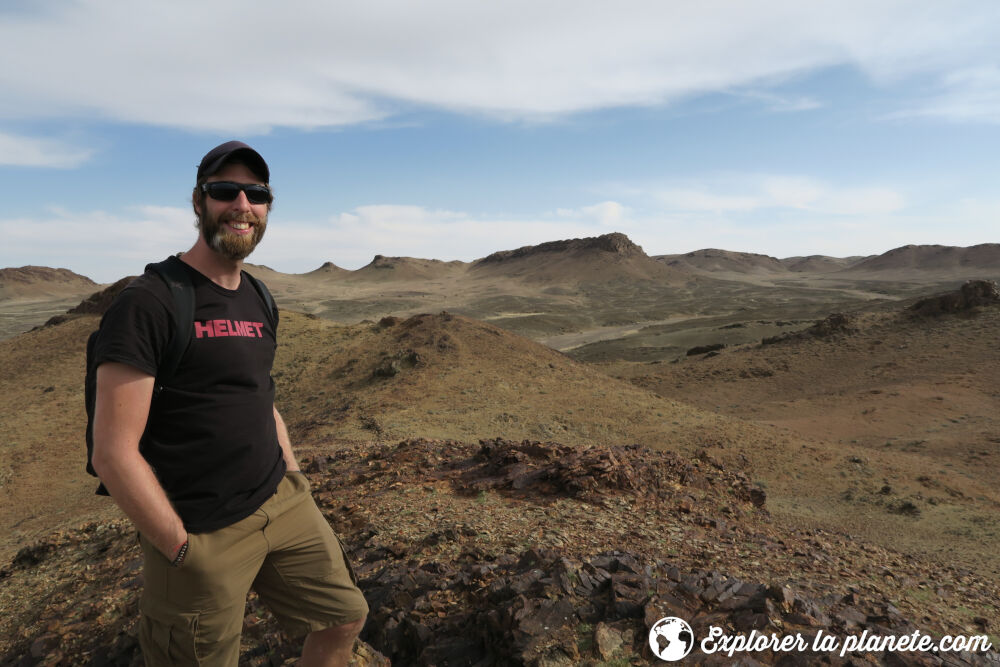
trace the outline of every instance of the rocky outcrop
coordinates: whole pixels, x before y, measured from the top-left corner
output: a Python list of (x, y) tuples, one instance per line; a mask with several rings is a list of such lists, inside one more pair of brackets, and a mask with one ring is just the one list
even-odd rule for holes
[(555, 241), (532, 246), (526, 246), (513, 250), (499, 251), (479, 260), (474, 264), (483, 264), (498, 263), (514, 259), (543, 255), (550, 253), (560, 253), (591, 250), (629, 257), (634, 256), (646, 256), (641, 247), (632, 242), (625, 234), (615, 232), (596, 237)]
[[(808, 648), (803, 651), (764, 650), (749, 652), (755, 665), (818, 664), (912, 665), (1000, 665), (997, 654), (946, 654), (861, 651), (850, 653), (850, 662), (829, 662), (837, 654), (809, 650), (816, 635), (911, 635), (920, 629), (889, 601), (863, 601), (854, 593), (817, 600), (791, 587), (730, 577), (716, 570), (682, 570), (663, 560), (650, 561), (635, 553), (610, 550), (585, 559), (570, 558), (556, 550), (540, 548), (513, 554), (463, 553), (456, 562), (428, 562), (416, 567), (400, 558), (361, 582), (373, 612), (364, 637), (397, 664), (436, 665), (577, 665), (617, 659), (622, 665), (656, 660), (648, 645), (648, 631), (661, 618), (672, 616), (686, 620), (694, 631), (695, 645), (685, 664), (708, 665), (735, 664), (725, 653), (708, 655), (699, 650), (711, 627), (725, 628), (726, 634), (800, 635)], [(364, 560), (367, 551), (362, 547), (355, 554)]]
[(687, 350), (686, 356), (695, 356), (701, 354), (716, 353), (720, 350), (723, 349), (727, 346), (722, 343), (707, 344), (709, 345), (696, 346)]
[(68, 311), (68, 314), (96, 314), (103, 315), (120, 292), (130, 283), (135, 279), (135, 275), (120, 279), (108, 287), (89, 296), (78, 305)]
[(841, 313), (834, 313), (819, 321), (810, 327), (802, 331), (788, 333), (762, 339), (761, 344), (768, 345), (795, 340), (817, 339), (825, 339), (840, 335), (848, 335), (856, 331), (855, 321), (852, 316)]
[(959, 290), (945, 294), (923, 299), (909, 307), (912, 312), (918, 315), (931, 317), (948, 313), (957, 313), (968, 312), (980, 307), (1000, 304), (1000, 292), (996, 282), (984, 280), (971, 280), (964, 283)]
[(57, 325), (79, 315), (90, 314), (103, 315), (120, 292), (135, 279), (135, 275), (120, 279), (105, 289), (94, 293), (87, 297), (78, 305), (70, 309), (65, 313), (51, 318), (42, 326), (52, 326)]

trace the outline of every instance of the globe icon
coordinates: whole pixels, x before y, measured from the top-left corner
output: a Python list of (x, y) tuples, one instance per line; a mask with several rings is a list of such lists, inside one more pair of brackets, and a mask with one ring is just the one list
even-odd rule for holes
[(649, 633), (649, 643), (653, 654), (665, 661), (679, 661), (688, 655), (694, 644), (694, 634), (688, 623), (680, 618), (672, 617), (666, 617), (657, 621), (652, 627)]

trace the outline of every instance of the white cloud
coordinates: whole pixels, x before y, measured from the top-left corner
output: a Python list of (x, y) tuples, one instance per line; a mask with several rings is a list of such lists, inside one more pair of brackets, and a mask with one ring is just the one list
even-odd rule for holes
[(895, 189), (888, 187), (859, 187), (832, 185), (811, 178), (796, 176), (746, 174), (720, 177), (707, 177), (698, 183), (687, 182), (653, 187), (648, 192), (667, 214), (701, 212), (734, 216), (765, 210), (807, 211), (815, 214), (844, 216), (891, 213), (903, 209), (906, 204), (905, 196)]
[[(392, 115), (400, 103), (517, 118), (535, 118), (609, 107), (659, 104), (710, 91), (764, 89), (820, 67), (856, 67), (881, 82), (919, 74), (945, 78), (975, 65), (997, 66), (998, 5), (990, 0), (958, 0), (946, 3), (916, 0), (846, 0), (812, 3), (765, 0), (635, 1), (614, 4), (598, 0), (484, 3), (451, 0), (320, 3), (304, 0), (248, 5), (231, 0), (208, 3), (191, 0), (123, 7), (105, 0), (50, 3), (43, 12), (7, 14), (0, 24), (0, 61), (20, 64), (0, 70), (0, 120), (85, 115), (120, 121), (236, 133), (265, 132), (276, 125), (307, 128), (363, 122)], [(762, 90), (761, 102), (773, 109), (809, 109), (822, 102), (808, 97), (771, 95)], [(975, 82), (952, 79), (957, 90), (975, 90)]]
[(186, 209), (148, 206), (131, 209), (124, 214), (113, 214), (102, 211), (75, 212), (64, 209), (51, 209), (45, 217), (29, 219), (22, 218), (0, 219), (0, 234), (5, 240), (0, 253), (0, 266), (15, 266), (30, 264), (69, 268), (100, 282), (107, 282), (140, 272), (146, 263), (162, 259), (169, 255), (188, 248), (196, 238), (192, 213)]
[(74, 147), (54, 139), (21, 136), (0, 132), (0, 165), (11, 166), (32, 167), (70, 168), (79, 166), (90, 158), (92, 151)]
[(616, 230), (621, 230), (632, 226), (631, 218), (632, 214), (631, 209), (615, 201), (606, 201), (596, 204), (575, 209), (567, 209), (563, 208), (557, 209), (556, 214), (561, 217), (595, 222), (603, 227)]
[(752, 196), (723, 194), (708, 191), (702, 188), (694, 187), (669, 188), (669, 187), (654, 193), (659, 202), (669, 210), (688, 211), (726, 212), (755, 210), (761, 206), (760, 199)]
[(993, 65), (965, 69), (948, 74), (944, 79), (937, 93), (916, 103), (914, 107), (891, 114), (892, 117), (907, 117), (918, 116), (942, 118), (958, 122), (980, 121), (995, 124), (1000, 123), (1000, 65)]
[(781, 94), (757, 90), (738, 92), (738, 96), (748, 100), (763, 103), (769, 111), (787, 113), (814, 110), (824, 106), (823, 102), (814, 97), (798, 95)]

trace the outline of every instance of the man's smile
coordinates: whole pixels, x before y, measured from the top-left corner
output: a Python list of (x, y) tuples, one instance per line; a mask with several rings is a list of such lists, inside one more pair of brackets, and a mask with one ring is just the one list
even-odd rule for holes
[(251, 223), (238, 221), (229, 221), (224, 224), (234, 232), (241, 235), (252, 233)]

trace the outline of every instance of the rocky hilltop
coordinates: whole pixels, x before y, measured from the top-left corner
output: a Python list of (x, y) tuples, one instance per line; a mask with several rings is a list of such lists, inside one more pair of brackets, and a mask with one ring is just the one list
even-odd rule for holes
[(641, 248), (622, 233), (611, 233), (597, 237), (556, 241), (497, 252), (475, 261), (470, 268), (470, 275), (479, 278), (509, 277), (532, 283), (573, 284), (587, 284), (629, 281), (681, 282), (687, 278), (684, 274), (649, 257)]
[(350, 274), (349, 270), (342, 268), (331, 262), (327, 261), (316, 269), (305, 274), (305, 275), (319, 277), (334, 276), (339, 277)]
[[(353, 665), (550, 665), (648, 664), (655, 660), (648, 643), (648, 629), (660, 618), (673, 615), (689, 622), (697, 640), (686, 664), (729, 665), (731, 657), (701, 653), (699, 643), (714, 625), (730, 632), (817, 635), (984, 633), (994, 617), (997, 590), (957, 567), (930, 571), (891, 551), (859, 544), (845, 535), (781, 528), (769, 518), (766, 494), (739, 471), (730, 470), (707, 454), (689, 458), (636, 446), (576, 447), (533, 441), (484, 440), (477, 444), (411, 438), (390, 444), (317, 442), (303, 462), (319, 506), (344, 541), (372, 611)], [(22, 549), (0, 573), (0, 602), (9, 612), (0, 620), (2, 664), (140, 664), (135, 634), (141, 560), (132, 530), (121, 520), (60, 532)], [(241, 665), (292, 665), (299, 646), (281, 633), (270, 615), (252, 595), (247, 607)], [(997, 654), (890, 653), (876, 650), (851, 654), (849, 665), (996, 665)], [(830, 654), (757, 651), (752, 665), (809, 664), (831, 658)], [(899, 597), (900, 586), (929, 590), (931, 602), (917, 605)], [(951, 606), (992, 611), (971, 619), (947, 610)], [(949, 590), (950, 606), (934, 602), (934, 591)], [(846, 578), (846, 571), (872, 573), (868, 578)], [(33, 609), (17, 602), (25, 598), (34, 600)]]
[(639, 255), (646, 257), (641, 247), (632, 242), (625, 234), (615, 232), (597, 237), (564, 240), (548, 242), (532, 246), (526, 246), (513, 250), (498, 251), (476, 261), (477, 265), (503, 262), (515, 259), (543, 255), (549, 253), (560, 253), (588, 251), (592, 250), (610, 253), (627, 257)]

